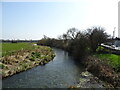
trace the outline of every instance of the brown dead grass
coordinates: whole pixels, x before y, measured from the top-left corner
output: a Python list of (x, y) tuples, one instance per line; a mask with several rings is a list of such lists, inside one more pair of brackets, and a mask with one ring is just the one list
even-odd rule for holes
[(112, 67), (102, 60), (99, 59), (94, 57), (89, 56), (85, 61), (85, 65), (87, 70), (92, 73), (96, 76), (100, 78), (102, 80), (107, 82), (111, 84), (115, 87), (118, 88), (119, 87), (120, 89), (120, 73), (116, 73)]

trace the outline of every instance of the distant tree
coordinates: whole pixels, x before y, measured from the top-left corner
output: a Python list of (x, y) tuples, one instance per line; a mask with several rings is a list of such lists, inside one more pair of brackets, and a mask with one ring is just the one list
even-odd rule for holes
[(67, 34), (63, 34), (62, 36), (64, 41), (65, 39), (65, 41), (69, 39), (68, 38)]
[(12, 40), (11, 43), (17, 43), (17, 41), (16, 40)]
[(43, 39), (47, 39), (50, 38), (45, 35), (43, 35)]
[(59, 40), (63, 40), (63, 36), (61, 35), (59, 35), (57, 39)]
[(75, 39), (78, 32), (79, 31), (75, 28), (72, 28), (68, 30), (67, 33), (67, 38), (70, 39)]

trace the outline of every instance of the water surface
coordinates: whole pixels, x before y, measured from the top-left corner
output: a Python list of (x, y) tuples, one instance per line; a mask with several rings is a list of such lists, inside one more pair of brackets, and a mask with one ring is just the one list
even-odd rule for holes
[(74, 85), (78, 83), (79, 81), (80, 73), (84, 70), (82, 66), (78, 63), (74, 61), (72, 57), (68, 55), (68, 53), (60, 49), (55, 49), (55, 48), (53, 49), (56, 55), (56, 57), (52, 60), (54, 61), (51, 61), (47, 64), (42, 66), (38, 66), (28, 70), (12, 76), (10, 77), (5, 78), (2, 83), (4, 89), (5, 88), (19, 88), (17, 87), (22, 88), (66, 88), (72, 85)]

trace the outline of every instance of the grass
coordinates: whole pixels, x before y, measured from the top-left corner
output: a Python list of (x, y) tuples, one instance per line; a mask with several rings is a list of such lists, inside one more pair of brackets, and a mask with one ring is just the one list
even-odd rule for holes
[(103, 60), (108, 60), (109, 64), (114, 68), (115, 68), (116, 71), (120, 71), (120, 55), (110, 54), (95, 54), (95, 56)]
[(2, 69), (2, 73), (3, 71), (2, 77), (6, 77), (14, 74), (17, 72), (25, 71), (25, 70), (29, 69), (38, 65), (42, 65), (47, 63), (55, 57), (53, 56), (55, 56), (53, 51), (52, 48), (44, 46), (37, 46), (31, 45), (34, 43), (2, 43), (3, 47), (2, 46), (3, 51), (3, 55), (4, 55), (1, 59), (0, 57), (0, 62), (3, 62), (1, 63), (0, 64), (0, 68)]
[(30, 50), (34, 48), (32, 45), (32, 43), (2, 43), (2, 56), (8, 55), (16, 52), (16, 51), (23, 50)]

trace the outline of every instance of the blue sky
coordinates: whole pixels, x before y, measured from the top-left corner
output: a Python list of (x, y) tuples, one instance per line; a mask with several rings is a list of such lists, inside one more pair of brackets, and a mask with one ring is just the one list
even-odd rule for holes
[(64, 33), (69, 29), (73, 27), (74, 27), (80, 30), (84, 30), (92, 26), (101, 26), (105, 28), (107, 33), (110, 34), (112, 34), (115, 26), (116, 28), (116, 35), (117, 37), (117, 32), (118, 24), (117, 26), (118, 20), (117, 22), (118, 7), (117, 9), (118, 2), (113, 0), (108, 0), (105, 2), (102, 0), (91, 0), (94, 2), (92, 2), (89, 0), (81, 0), (78, 2), (3, 2), (2, 5), (2, 38), (5, 39), (40, 39), (45, 35), (49, 37), (56, 38)]

